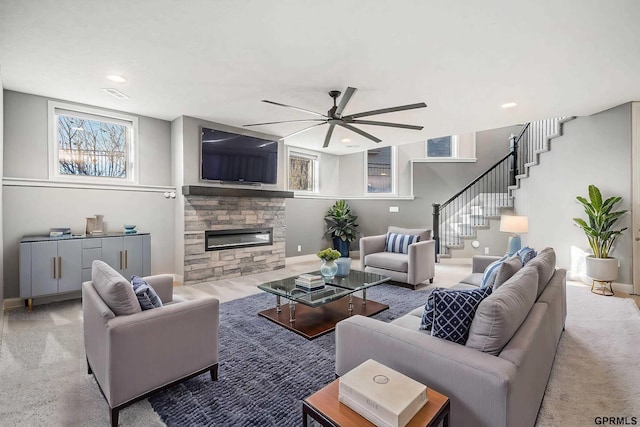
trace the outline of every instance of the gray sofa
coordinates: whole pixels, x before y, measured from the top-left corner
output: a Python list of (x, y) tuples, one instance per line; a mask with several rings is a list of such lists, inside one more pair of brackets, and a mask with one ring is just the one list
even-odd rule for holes
[[(401, 372), (448, 396), (451, 401), (451, 427), (505, 427), (534, 425), (544, 393), (566, 317), (566, 271), (555, 267), (555, 252), (548, 247), (508, 279), (478, 306), (466, 345), (461, 345), (432, 336), (429, 331), (419, 330), (423, 306), (389, 323), (362, 316), (354, 316), (338, 323), (336, 329), (336, 375), (342, 375), (370, 358)], [(479, 257), (475, 260), (473, 274), (454, 287), (460, 289), (468, 289), (478, 285), (485, 267), (491, 258)]]
[[(392, 281), (409, 284), (413, 289), (422, 282), (429, 280), (432, 284), (435, 273), (435, 241), (431, 239), (431, 230), (425, 229), (409, 229), (389, 226), (387, 234), (363, 237), (360, 240), (360, 258), (361, 262), (360, 270), (390, 276)], [(412, 235), (420, 235), (420, 242), (409, 245), (407, 254), (399, 253), (385, 252), (385, 241), (388, 233)]]
[(152, 286), (163, 303), (162, 307), (142, 311), (130, 283), (116, 271), (101, 261), (94, 261), (92, 269), (92, 281), (82, 283), (82, 294), (85, 349), (89, 374), (93, 374), (111, 410), (111, 425), (117, 427), (119, 410), (128, 405), (149, 395), (154, 391), (209, 371), (213, 381), (217, 379), (219, 335), (219, 301), (212, 296), (188, 301), (173, 298), (173, 277), (169, 274), (144, 277), (145, 281)]

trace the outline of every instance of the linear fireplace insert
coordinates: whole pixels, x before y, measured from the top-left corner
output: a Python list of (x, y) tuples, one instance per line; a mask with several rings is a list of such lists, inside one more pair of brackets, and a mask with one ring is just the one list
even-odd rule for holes
[(235, 249), (246, 247), (269, 245), (273, 244), (273, 228), (262, 228), (260, 229), (241, 229), (219, 230), (205, 230), (205, 251), (209, 251)]

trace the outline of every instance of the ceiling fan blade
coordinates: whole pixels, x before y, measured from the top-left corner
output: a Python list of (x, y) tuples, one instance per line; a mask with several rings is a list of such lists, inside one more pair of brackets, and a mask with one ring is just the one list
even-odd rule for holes
[(327, 148), (329, 145), (332, 134), (336, 125), (332, 124), (330, 125), (324, 140), (323, 148)]
[(422, 130), (424, 126), (411, 125), (394, 123), (364, 120), (354, 120), (350, 122), (348, 122), (353, 124), (372, 125), (390, 127), (402, 128), (407, 129), (418, 130)]
[(387, 108), (358, 113), (343, 117), (345, 119), (354, 119), (360, 117), (389, 113), (420, 108), (423, 108), (427, 106), (424, 102), (420, 103), (412, 104), (407, 105)]
[(328, 118), (330, 118), (329, 117), (323, 114), (319, 113), (309, 110), (284, 104), (272, 101), (266, 100), (262, 100), (262, 102), (268, 103), (279, 106), (293, 109), (304, 112), (323, 117)]
[(342, 96), (340, 103), (337, 108), (335, 112), (336, 117), (341, 117), (344, 110), (348, 104), (352, 96), (357, 92), (357, 88), (349, 87), (348, 87), (345, 92)]
[(247, 127), (264, 125), (279, 124), (283, 123), (302, 122), (319, 121), (326, 122), (326, 120), (324, 119), (303, 119), (299, 120), (295, 120), (279, 121), (272, 122), (258, 123), (241, 125), (244, 127)]
[(381, 142), (382, 140), (368, 133), (348, 124), (344, 123), (339, 123), (338, 125), (350, 130), (363, 136), (377, 143)]
[(328, 122), (324, 121), (321, 123), (317, 123), (290, 134), (285, 136), (280, 139), (283, 139), (288, 138), (306, 131), (317, 126), (322, 125), (327, 123)]

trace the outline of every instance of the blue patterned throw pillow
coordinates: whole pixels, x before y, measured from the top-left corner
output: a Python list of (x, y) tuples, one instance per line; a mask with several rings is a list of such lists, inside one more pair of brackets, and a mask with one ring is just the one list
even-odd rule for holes
[(433, 323), (430, 335), (464, 345), (466, 342), (473, 319), (478, 306), (483, 299), (491, 294), (492, 287), (469, 290), (450, 290), (434, 294), (433, 299), (434, 306)]
[(527, 263), (532, 259), (537, 256), (537, 252), (533, 249), (527, 246), (517, 251), (517, 254), (521, 261), (523, 266)]
[(391, 232), (387, 234), (385, 246), (385, 252), (401, 253), (408, 254), (408, 248), (410, 244), (416, 243), (420, 241), (420, 236), (418, 235), (399, 234)]
[(508, 255), (504, 255), (503, 257), (495, 261), (488, 265), (484, 271), (480, 286), (480, 288), (483, 288), (492, 286), (494, 282), (497, 275), (498, 271), (502, 264), (508, 257)]
[(429, 295), (422, 315), (421, 322), (419, 329), (422, 330), (431, 330), (433, 324), (434, 302), (434, 296), (433, 298), (434, 293), (442, 292), (447, 290), (444, 288), (434, 288)]
[(140, 277), (135, 275), (131, 277), (131, 282), (135, 293), (142, 310), (146, 310), (155, 308), (160, 307), (163, 305), (161, 300), (151, 285), (150, 285)]

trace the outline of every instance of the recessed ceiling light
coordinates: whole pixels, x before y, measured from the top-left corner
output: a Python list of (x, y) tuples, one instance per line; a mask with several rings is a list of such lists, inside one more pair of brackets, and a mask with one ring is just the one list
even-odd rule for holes
[(102, 90), (105, 92), (118, 99), (130, 99), (130, 97), (123, 93), (113, 88), (103, 88)]
[(341, 142), (346, 143), (352, 142), (351, 141), (351, 139), (347, 138), (343, 138), (342, 137)]
[(502, 108), (511, 108), (517, 106), (517, 103), (513, 102), (509, 102), (501, 105)]
[(126, 82), (126, 78), (122, 77), (124, 76), (116, 75), (110, 75), (106, 77), (113, 82), (122, 83)]

